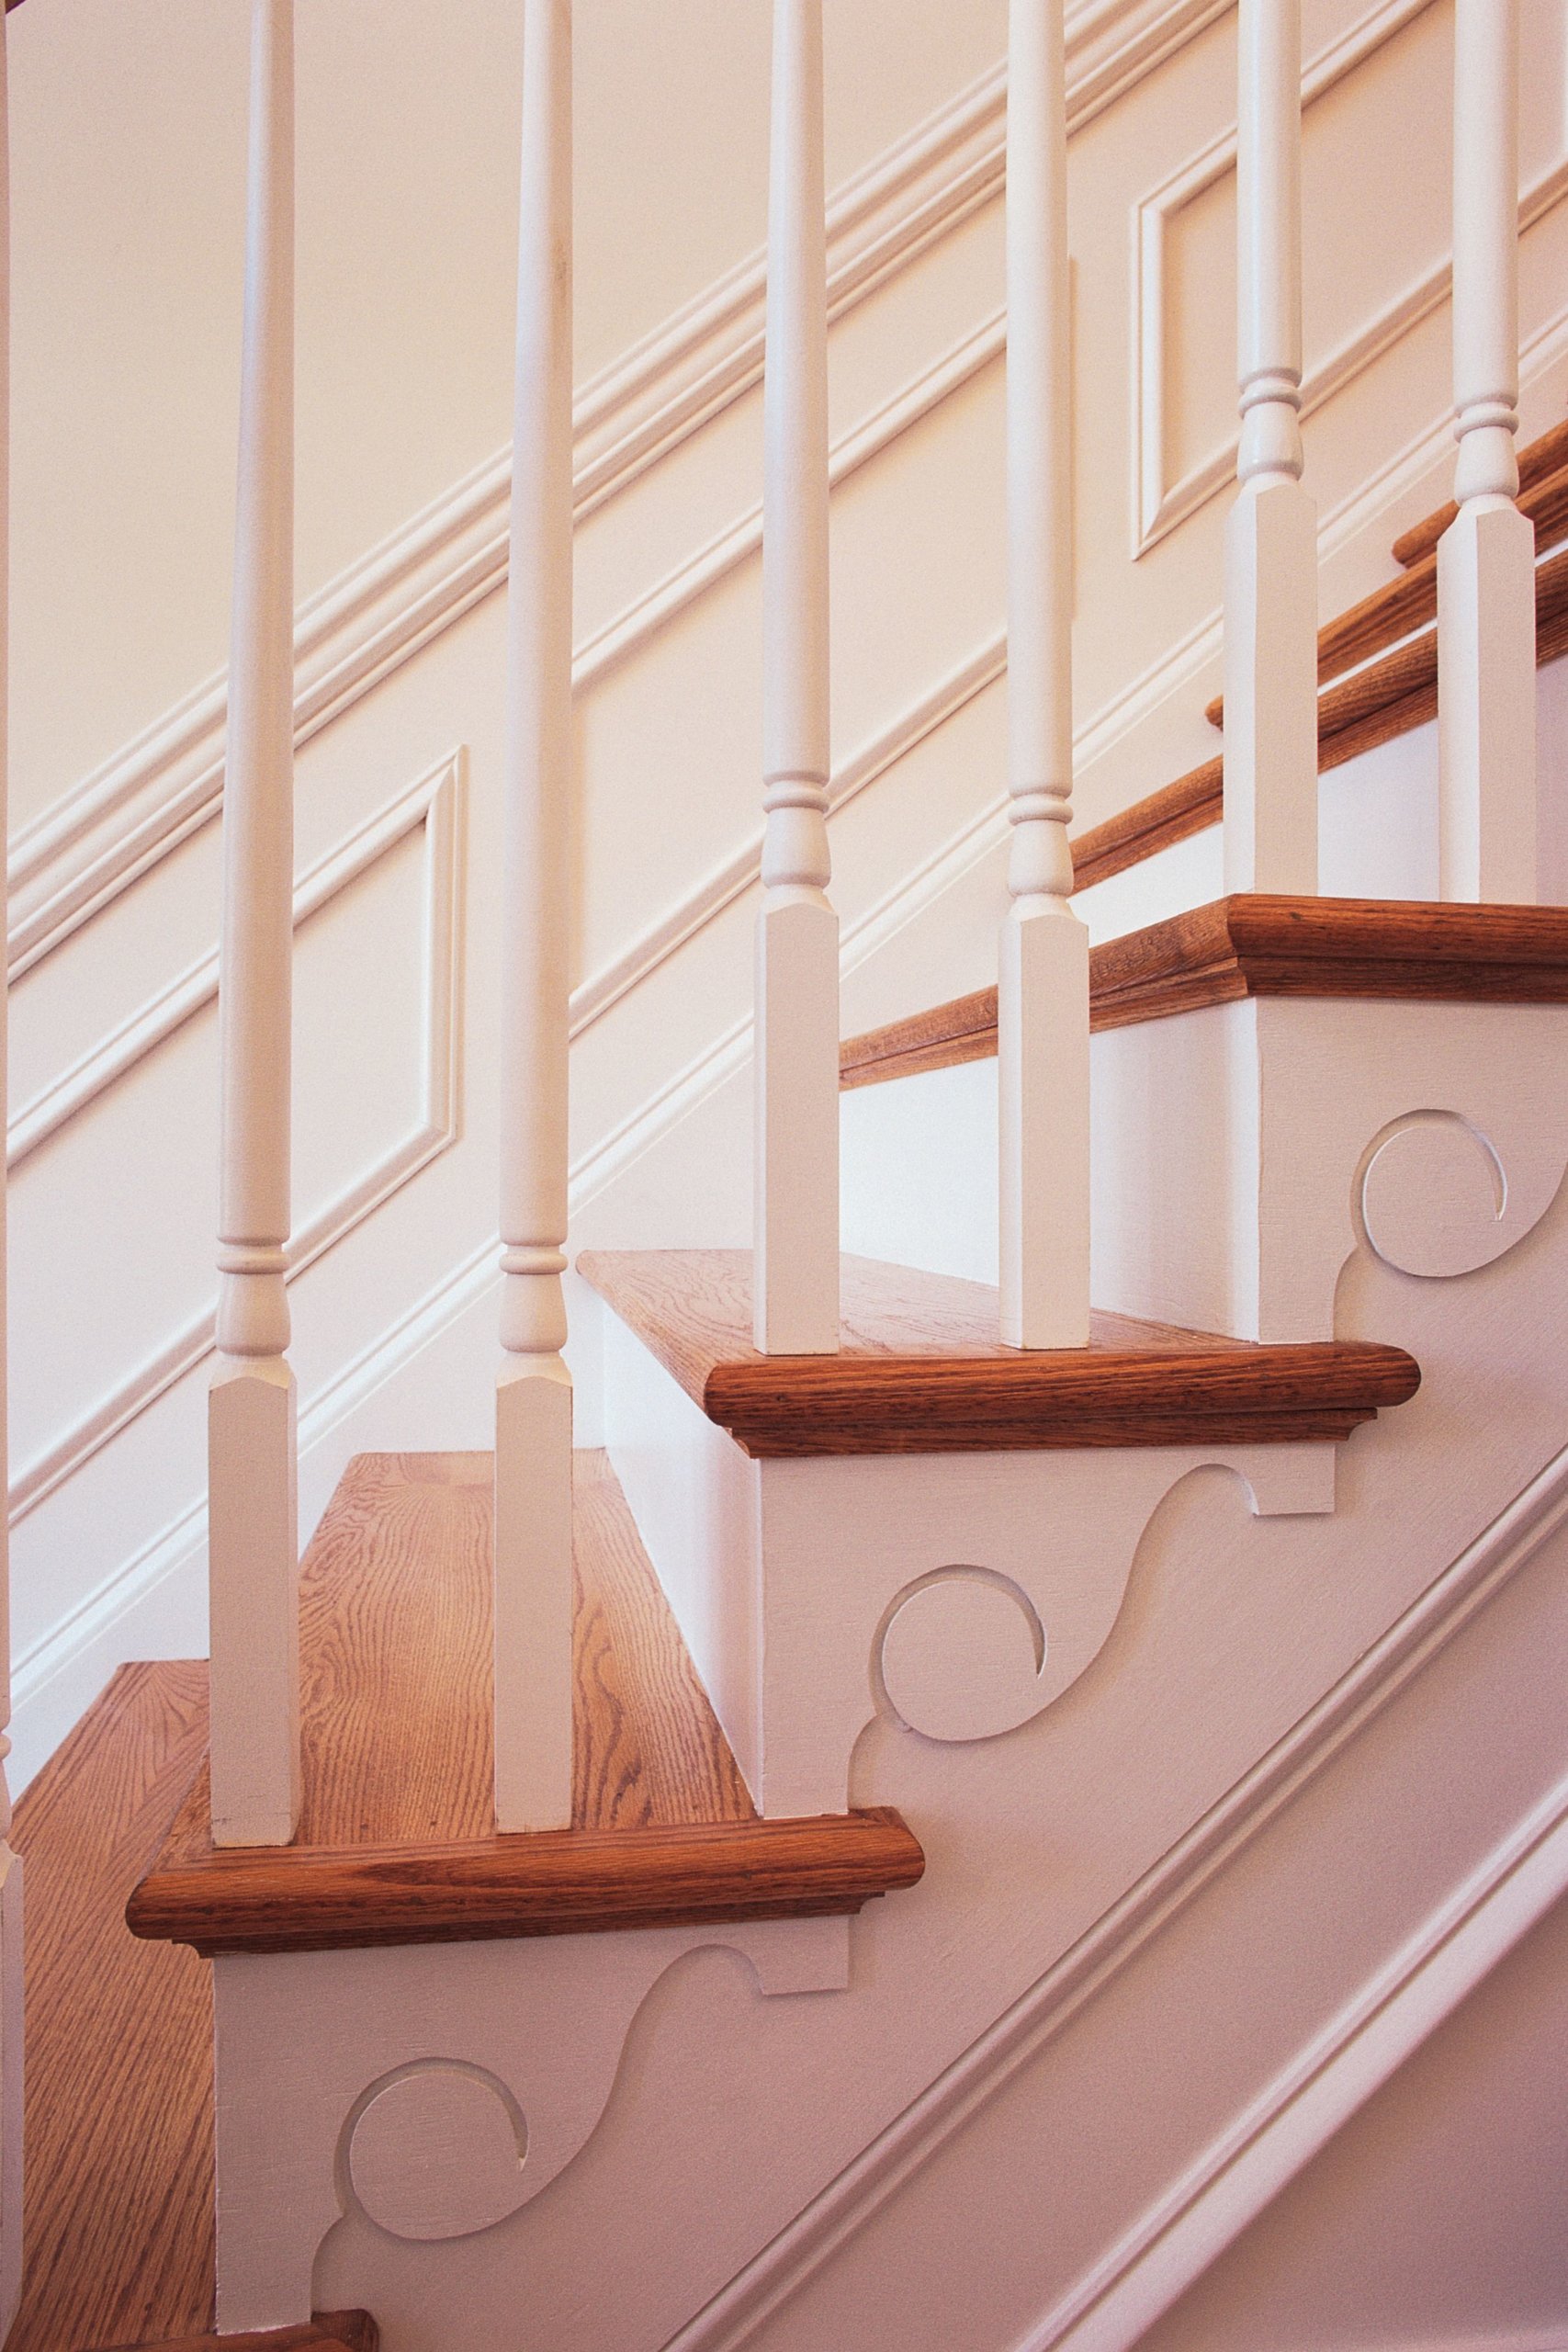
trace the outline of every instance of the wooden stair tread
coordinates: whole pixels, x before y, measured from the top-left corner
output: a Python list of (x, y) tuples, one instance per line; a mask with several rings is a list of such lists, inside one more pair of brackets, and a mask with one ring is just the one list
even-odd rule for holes
[(585, 1253), (579, 1271), (704, 1410), (753, 1456), (1022, 1450), (1088, 1445), (1164, 1445), (1343, 1437), (1382, 1406), (1404, 1402), (1418, 1385), (1418, 1367), (1403, 1351), (1365, 1342), (1264, 1345), (1111, 1315), (1096, 1315), (1088, 1349), (1023, 1352), (997, 1339), (997, 1291), (984, 1284), (850, 1256), (841, 1261), (841, 1351), (821, 1356), (761, 1356), (751, 1344), (750, 1254), (740, 1250)]
[(123, 1906), (207, 1743), (207, 1677), (204, 1664), (164, 1661), (123, 1666), (18, 1800), (12, 1839), (24, 1863), (27, 2030), (25, 2084), (24, 2268), (21, 2301), (6, 2352), (80, 2352), (80, 2346), (188, 2337), (211, 2325), (214, 2292), (212, 2005), (209, 1973), (191, 1951), (137, 1943), (125, 1930)]
[(491, 1455), (362, 1455), (350, 1464), (307, 1553), (301, 1574), (302, 1807), (299, 1836), (289, 1848), (215, 1849), (204, 1764), (126, 1915), (137, 1935), (191, 1942), (201, 1951), (305, 1950), (560, 1933), (858, 1910), (864, 1899), (919, 1879), (924, 1857), (899, 1816), (885, 1808), (809, 1821), (760, 1821), (656, 1579), (604, 1454), (576, 1455), (574, 1532), (574, 1827), (560, 1832), (502, 1836), (492, 1830)]
[(151, 2344), (109, 2347), (107, 2352), (378, 2352), (379, 2334), (372, 2316), (364, 2311), (316, 2313), (310, 2323), (260, 2331), (191, 2335)]
[[(1568, 910), (1547, 908), (1255, 895), (1226, 898), (1100, 944), (1090, 951), (1091, 1026), (1096, 1031), (1248, 996), (1279, 995), (1442, 1001), (1551, 1003), (1568, 1001)], [(840, 1083), (846, 1089), (996, 1055), (997, 990), (989, 987), (845, 1041), (840, 1055)]]

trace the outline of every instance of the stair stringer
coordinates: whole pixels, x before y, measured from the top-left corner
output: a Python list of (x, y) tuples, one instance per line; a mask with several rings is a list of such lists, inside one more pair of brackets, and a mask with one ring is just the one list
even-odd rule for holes
[[(285, 2192), (333, 2228), (316, 2263), (315, 2301), (375, 2308), (391, 2351), (440, 2342), (459, 2310), (467, 2345), (580, 2352), (748, 2340), (727, 2299), (731, 2280), (743, 2314), (758, 2262), (783, 2293), (802, 2251), (851, 2244), (860, 2182), (960, 2071), (978, 2098), (1020, 2015), (1066, 2054), (1053, 2060), (1046, 2142), (1060, 2176), (1032, 2195), (1017, 2271), (997, 2263), (998, 2331), (983, 2332), (993, 2281), (975, 2258), (1010, 2181), (923, 2225), (929, 2257), (966, 2275), (975, 2352), (1009, 2344), (1068, 2301), (1163, 2197), (1526, 1824), (1568, 1772), (1568, 1729), (1556, 1722), (1554, 1663), (1568, 1632), (1556, 1540), (1540, 1551), (1564, 1483), (1568, 1206), (1562, 1194), (1498, 1256), (1446, 1278), (1405, 1272), (1359, 1238), (1339, 1192), (1338, 1331), (1404, 1345), (1423, 1366), (1423, 1391), (1344, 1448), (1334, 1514), (1252, 1518), (1234, 1476), (1186, 1476), (1153, 1510), (1117, 1617), (1092, 1664), (1034, 1719), (988, 1739), (927, 1740), (879, 1707), (863, 1649), (866, 1712), (851, 1773), (854, 1801), (897, 1803), (927, 1850), (923, 1883), (853, 1923), (845, 1990), (761, 2000), (723, 1964), (694, 1959), (636, 2003), (601, 2004), (608, 1939), (506, 1947), (488, 2023), (457, 1991), (483, 1974), (472, 1952), (374, 1953), (376, 2004), (351, 1954), (220, 1965), (220, 2267), (265, 2242)], [(604, 2118), (571, 2161), (523, 2210), (455, 2240), (397, 2238), (343, 2204), (342, 2135), (367, 2088), (403, 2065), (463, 2058), (480, 2031), (510, 2037), (501, 2080), (529, 2120), (577, 2041), (619, 2055)], [(1508, 1063), (1520, 1122), (1499, 1156), (1546, 1150), (1555, 1130), (1561, 1021), (1500, 1007), (1455, 1029), (1485, 1061)], [(1352, 1007), (1392, 1028), (1393, 1046), (1331, 1068), (1336, 1101), (1318, 1106), (1331, 1170), (1347, 1096), (1361, 1123), (1350, 1170), (1421, 1080), (1422, 1008)], [(856, 2284), (850, 2254), (829, 2335), (814, 2345), (953, 2344), (912, 2309), (897, 2269)], [(525, 1992), (569, 1951), (574, 1963), (552, 2051), (526, 2029)], [(857, 1552), (828, 1532), (812, 1601), (857, 1581)], [(265, 1985), (272, 2025), (237, 2072), (232, 2028)], [(964, 2137), (967, 2091), (924, 2154)], [(913, 1543), (930, 1490), (913, 1494), (903, 1526)], [(1122, 1456), (1108, 1449), (1097, 1475), (1114, 1484)], [(404, 2150), (417, 2188), (429, 2151)]]

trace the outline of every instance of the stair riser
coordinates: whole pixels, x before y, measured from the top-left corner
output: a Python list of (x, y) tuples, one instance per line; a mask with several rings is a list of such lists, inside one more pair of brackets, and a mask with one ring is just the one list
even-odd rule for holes
[[(1551, 1075), (1568, 1041), (1568, 1008), (1264, 998), (1213, 1006), (1097, 1034), (1092, 1047), (1095, 1301), (1103, 1308), (1253, 1339), (1303, 1341), (1334, 1336), (1336, 1284), (1370, 1218), (1395, 1262), (1425, 1267), (1481, 1265), (1529, 1231), (1554, 1193), (1568, 1158), (1568, 1113)], [(843, 1098), (845, 1246), (939, 1271), (995, 1281), (996, 1063), (987, 1059), (857, 1090)], [(1506, 1174), (1506, 1209), (1497, 1218), (1496, 1170)]]
[[(768, 1679), (788, 1668), (819, 1739), (851, 1724), (856, 1801), (896, 1801), (920, 1823), (930, 1865), (920, 1886), (846, 1923), (217, 1963), (224, 2324), (276, 2316), (284, 2295), (375, 2306), (389, 2352), (418, 2352), (457, 2308), (481, 2352), (591, 2352), (637, 2342), (729, 2352), (755, 2315), (770, 2352), (873, 2341), (1005, 2352), (1045, 2312), (1078, 2313), (1100, 2286), (1145, 2293), (1144, 2255), (1166, 2192), (1198, 2211), (1225, 2136), (1258, 2115), (1293, 2130), (1294, 2089), (1321, 2039), (1350, 2052), (1349, 2098), (1370, 2086), (1358, 2025), (1384, 1981), (1440, 2001), (1463, 1988), (1425, 1965), (1443, 1904), (1510, 1881), (1512, 1851), (1568, 1768), (1556, 1683), (1567, 1629), (1560, 1529), (1535, 1563), (1529, 1549), (1568, 1501), (1560, 1457), (1527, 1510), (1487, 1531), (1563, 1444), (1560, 1335), (1568, 1323), (1568, 1215), (1560, 1204), (1516, 1249), (1457, 1283), (1403, 1275), (1362, 1251), (1340, 1295), (1344, 1322), (1409, 1346), (1427, 1373), (1421, 1395), (1350, 1442), (1333, 1514), (1255, 1517), (1237, 1478), (1202, 1472), (1161, 1493), (1147, 1453), (1141, 1514), (1118, 1505), (1117, 1456), (1097, 1455), (1100, 1509), (1075, 1535), (1063, 1507), (1076, 1458), (1059, 1454), (989, 1522), (969, 1507), (982, 1458), (749, 1464), (763, 1561), (802, 1496), (816, 1539), (795, 1548), (794, 1605), (769, 1626)], [(1130, 1585), (1098, 1657), (1061, 1698), (1004, 1732), (1033, 1670), (1026, 1621), (1001, 1577), (1035, 1597), (1053, 1674), (1079, 1638), (1119, 1548)], [(968, 1610), (876, 1645), (887, 1598), (938, 1559), (990, 1572), (920, 1587)], [(939, 2252), (984, 2226), (997, 2263), (964, 2285), (973, 2320), (955, 2329)], [(520, 2110), (529, 2139), (521, 2177), (503, 2143)], [(766, 1998), (714, 1941), (771, 1973)], [(917, 1736), (884, 1704), (893, 1691), (928, 1727)], [(694, 1476), (686, 1526), (700, 1526), (705, 1490)], [(970, 1661), (962, 1681), (934, 1671), (955, 1650)], [(1507, 1411), (1476, 1416), (1477, 1396), (1506, 1396)]]

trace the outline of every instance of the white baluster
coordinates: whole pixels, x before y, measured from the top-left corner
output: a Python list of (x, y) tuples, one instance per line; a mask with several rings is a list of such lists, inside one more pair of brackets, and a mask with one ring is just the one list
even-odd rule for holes
[(1073, 777), (1072, 675), (1073, 570), (1071, 367), (1063, 0), (1010, 0), (1007, 161), (1009, 660), (1010, 905), (999, 937), (998, 1001), (1001, 1338), (1016, 1347), (1070, 1347), (1087, 1343), (1089, 1319), (1089, 934), (1072, 907), (1073, 863), (1067, 839)]
[(497, 1393), (495, 1477), (495, 1781), (497, 1826), (503, 1831), (563, 1827), (571, 1822), (571, 1597), (572, 1389), (561, 1352), (568, 1334), (561, 1277), (566, 1266), (572, 721), (571, 0), (525, 0), (519, 266), (509, 601), (509, 715), (502, 892), (501, 1126), (502, 1363)]
[(1238, 463), (1239, 493), (1228, 520), (1225, 548), (1224, 808), (1226, 890), (1313, 894), (1317, 888), (1316, 505), (1302, 486), (1301, 48), (1300, 0), (1239, 0), (1237, 153), (1238, 352), (1242, 422)]
[[(22, 1991), (22, 1864), (10, 1847), (11, 1806), (5, 1765), (11, 1745), (7, 1731), (11, 1714), (8, 1531), (0, 1525), (0, 2340), (8, 2333), (20, 2292), (22, 2245), (23, 2014)], [(10, 280), (9, 187), (6, 36), (0, 17), (0, 839), (5, 837), (6, 808), (8, 672), (9, 288)], [(5, 1271), (6, 1265), (5, 1174), (0, 1169), (0, 1494), (7, 1485)], [(6, 1008), (0, 1001), (0, 1101), (6, 1100)]]
[(763, 574), (765, 828), (757, 946), (754, 1334), (759, 1350), (782, 1353), (833, 1352), (839, 1345), (839, 993), (837, 919), (826, 894), (830, 870), (826, 815), (829, 757), (827, 279), (823, 144), (821, 0), (774, 0), (766, 348)]
[(240, 442), (223, 840), (224, 869), (220, 1004), (222, 1099), (217, 1363), (209, 1403), (212, 1835), (219, 1845), (278, 1844), (292, 1837), (299, 1802), (295, 1384), (286, 1358), (290, 1331), (284, 1256), (290, 1227), (290, 1068), (293, 739), (293, 0), (253, 0), (250, 156)]
[(1519, 485), (1515, 447), (1517, 425), (1517, 0), (1455, 0), (1453, 348), (1458, 515), (1438, 545), (1440, 890), (1444, 899), (1534, 902), (1538, 888), (1534, 560), (1534, 527), (1515, 505)]

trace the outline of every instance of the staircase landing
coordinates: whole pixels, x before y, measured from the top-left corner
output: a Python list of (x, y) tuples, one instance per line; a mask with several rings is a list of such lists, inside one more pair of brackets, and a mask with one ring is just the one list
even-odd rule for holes
[(126, 1916), (137, 1936), (191, 1943), (201, 1952), (305, 1951), (851, 1913), (870, 1897), (915, 1883), (924, 1867), (920, 1847), (897, 1815), (886, 1807), (802, 1820), (760, 1820), (654, 1576), (605, 1456), (583, 1452), (575, 1457), (574, 1827), (533, 1835), (496, 1835), (491, 1815), (491, 1458), (487, 1454), (362, 1455), (351, 1463), (308, 1551), (302, 1570), (301, 1641), (304, 1799), (299, 1835), (288, 1848), (214, 1849), (204, 1765)]
[(739, 1250), (584, 1253), (577, 1269), (703, 1409), (754, 1457), (1280, 1442), (1342, 1439), (1382, 1408), (1406, 1401), (1420, 1383), (1417, 1364), (1399, 1348), (1358, 1341), (1260, 1344), (1111, 1314), (1095, 1314), (1087, 1349), (1024, 1351), (1000, 1342), (997, 1290), (979, 1283), (846, 1255), (841, 1261), (841, 1346), (836, 1355), (765, 1356), (751, 1345), (751, 1254)]

